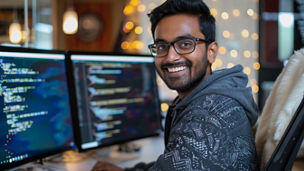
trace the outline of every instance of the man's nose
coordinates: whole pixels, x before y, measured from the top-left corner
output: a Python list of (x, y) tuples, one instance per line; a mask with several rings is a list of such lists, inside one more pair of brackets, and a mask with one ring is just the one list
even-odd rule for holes
[(170, 61), (175, 61), (179, 59), (180, 57), (180, 56), (176, 51), (173, 45), (170, 45), (168, 50), (167, 59)]

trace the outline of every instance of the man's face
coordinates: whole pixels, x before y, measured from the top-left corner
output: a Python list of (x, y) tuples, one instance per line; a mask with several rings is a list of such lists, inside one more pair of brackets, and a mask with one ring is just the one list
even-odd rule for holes
[[(173, 89), (178, 91), (180, 96), (183, 95), (185, 96), (199, 84), (204, 78), (206, 76), (210, 74), (210, 67), (209, 62), (212, 63), (215, 57), (213, 54), (212, 58), (207, 57), (208, 53), (207, 54), (206, 44), (202, 42), (197, 41), (195, 49), (192, 53), (181, 55), (176, 52), (173, 46), (170, 46), (167, 55), (162, 57), (155, 57), (155, 64), (157, 71), (169, 88)], [(171, 42), (179, 39), (180, 37), (191, 36), (196, 38), (205, 39), (204, 34), (200, 32), (199, 27), (198, 17), (196, 16), (184, 14), (174, 15), (165, 17), (159, 21), (155, 30), (155, 42), (163, 41), (167, 42)], [(217, 49), (217, 43), (216, 46)]]

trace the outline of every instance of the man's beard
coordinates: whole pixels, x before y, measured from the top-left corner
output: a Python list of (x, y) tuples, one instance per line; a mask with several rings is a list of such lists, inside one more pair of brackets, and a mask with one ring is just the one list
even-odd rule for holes
[[(204, 78), (206, 74), (207, 71), (208, 61), (206, 58), (206, 53), (204, 56), (205, 60), (203, 60), (203, 72), (199, 75), (198, 76), (193, 78), (194, 79), (190, 79), (190, 81), (188, 83), (181, 87), (176, 88), (175, 90), (178, 92), (185, 92), (192, 88), (197, 86)], [(191, 73), (191, 70), (190, 71)]]
[[(168, 87), (169, 88), (177, 91), (178, 92), (185, 92), (197, 86), (204, 78), (207, 72), (207, 67), (209, 63), (207, 57), (207, 53), (205, 53), (203, 57), (203, 70), (201, 74), (196, 77), (195, 76), (192, 80), (191, 78), (192, 72), (191, 74), (191, 69), (189, 69), (190, 74), (190, 80), (185, 84), (181, 86), (177, 86), (172, 84), (172, 85), (168, 83), (170, 81), (166, 81), (166, 80), (161, 74), (157, 69), (157, 71), (164, 81)], [(190, 68), (194, 65), (189, 61), (186, 61), (186, 66)], [(173, 64), (164, 64), (167, 65), (175, 65)]]

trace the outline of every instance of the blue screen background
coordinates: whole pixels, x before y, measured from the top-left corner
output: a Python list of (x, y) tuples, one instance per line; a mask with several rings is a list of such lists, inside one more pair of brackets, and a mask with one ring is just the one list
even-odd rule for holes
[[(0, 87), (0, 113), (0, 164), (4, 164), (47, 153), (60, 148), (73, 145), (73, 135), (71, 115), (67, 82), (64, 60), (24, 58), (0, 57), (1, 64), (0, 73), (1, 78)], [(4, 108), (18, 105), (27, 106), (17, 111), (5, 111)], [(31, 87), (24, 92), (12, 92), (12, 89), (17, 88)], [(18, 70), (21, 73), (9, 74), (4, 71)], [(13, 99), (23, 99), (7, 102), (4, 98), (9, 96)], [(29, 74), (28, 70), (36, 73), (34, 74)], [(31, 79), (33, 81), (27, 81)]]

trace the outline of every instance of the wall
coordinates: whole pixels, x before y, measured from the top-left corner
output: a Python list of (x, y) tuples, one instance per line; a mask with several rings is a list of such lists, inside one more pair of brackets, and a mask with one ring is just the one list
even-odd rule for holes
[(73, 0), (73, 6), (78, 14), (79, 20), (86, 12), (90, 12), (96, 14), (102, 21), (102, 29), (101, 33), (97, 38), (89, 40), (85, 40), (79, 33), (79, 32), (73, 35), (67, 35), (63, 33), (62, 28), (62, 20), (64, 11), (68, 8), (69, 4), (65, 1), (59, 0), (53, 0), (53, 15), (54, 35), (53, 39), (54, 45), (54, 49), (71, 50), (101, 51), (107, 52), (112, 51), (116, 39), (119, 32), (121, 22), (123, 19), (122, 10), (124, 6), (124, 1), (100, 0)]

